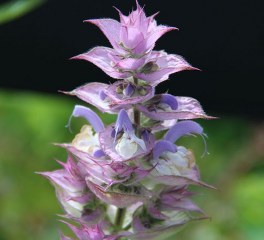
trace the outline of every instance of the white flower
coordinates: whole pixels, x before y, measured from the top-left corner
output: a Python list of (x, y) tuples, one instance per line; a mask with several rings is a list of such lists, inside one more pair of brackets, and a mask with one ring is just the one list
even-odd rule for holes
[(81, 151), (86, 152), (92, 155), (96, 150), (100, 149), (99, 145), (98, 134), (99, 133), (94, 133), (91, 126), (89, 125), (84, 125), (81, 129), (80, 133), (76, 135), (72, 142), (72, 145), (77, 149)]

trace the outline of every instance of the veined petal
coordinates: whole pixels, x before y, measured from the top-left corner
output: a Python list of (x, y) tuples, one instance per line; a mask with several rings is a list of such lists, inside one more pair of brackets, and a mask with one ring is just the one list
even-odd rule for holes
[(113, 190), (109, 190), (105, 191), (104, 188), (92, 182), (92, 181), (93, 180), (88, 177), (86, 180), (87, 185), (92, 192), (100, 199), (104, 202), (108, 204), (113, 205), (120, 208), (123, 208), (131, 206), (133, 204), (140, 202), (145, 202), (149, 200), (150, 196), (150, 192), (142, 186), (135, 187), (137, 186), (125, 187), (125, 186), (119, 189)]
[(121, 27), (120, 36), (120, 40), (122, 44), (123, 44), (125, 48), (130, 49), (131, 49), (135, 48), (138, 44), (138, 43), (143, 41), (144, 40), (144, 36), (142, 32), (138, 28), (134, 26), (130, 26), (122, 25)]
[(123, 79), (127, 78), (131, 76), (131, 74), (127, 72), (122, 72), (117, 69), (114, 67), (119, 60), (119, 58), (115, 50), (110, 48), (104, 47), (96, 47), (85, 53), (81, 54), (70, 59), (76, 59), (85, 60), (93, 63), (111, 77), (117, 79)]
[(177, 229), (191, 220), (191, 217), (186, 214), (182, 212), (175, 211), (171, 213), (168, 219), (161, 221), (156, 221), (147, 217), (148, 216), (140, 216), (140, 214), (138, 214), (139, 210), (138, 209), (135, 215), (134, 213), (134, 217), (132, 225), (135, 233), (129, 237), (132, 239), (142, 239), (146, 240), (165, 239), (169, 236), (175, 233), (175, 229)]
[(120, 48), (119, 47), (120, 39), (120, 34), (121, 26), (119, 22), (113, 19), (89, 19), (91, 20), (86, 20), (83, 22), (88, 22), (93, 24), (100, 28), (100, 29), (108, 39), (112, 46), (116, 49)]
[(147, 52), (153, 49), (157, 40), (163, 35), (168, 32), (173, 30), (177, 30), (178, 29), (174, 27), (170, 27), (159, 25), (161, 26), (157, 26), (156, 29), (153, 30), (140, 42), (138, 44), (133, 50), (133, 51), (135, 54), (139, 54), (143, 52)]
[[(176, 186), (193, 185), (200, 186), (212, 189), (216, 189), (215, 187), (203, 182), (203, 181), (198, 180), (196, 176), (196, 179), (190, 177), (171, 175), (164, 175), (162, 176), (155, 176), (155, 181), (158, 183), (162, 183), (166, 185), (172, 186)], [(193, 174), (194, 175), (196, 175), (195, 170)]]
[(145, 116), (155, 120), (161, 121), (178, 119), (183, 120), (200, 118), (209, 119), (215, 119), (215, 117), (208, 116), (203, 110), (200, 104), (196, 99), (188, 97), (175, 97), (177, 101), (178, 105), (177, 109), (175, 110), (163, 111), (164, 110), (160, 109), (157, 111), (153, 111), (147, 107), (143, 105), (137, 105), (138, 110), (140, 110)]
[[(83, 106), (77, 105), (74, 108), (72, 115), (74, 117), (82, 117), (86, 119), (93, 127), (93, 128), (96, 132), (100, 132), (104, 130), (104, 125), (102, 121), (98, 115), (93, 111), (89, 108)], [(71, 117), (70, 120), (71, 122)]]
[[(93, 82), (84, 85), (70, 92), (63, 92), (69, 95), (74, 95), (86, 102), (94, 106), (100, 110), (100, 111), (105, 112), (112, 114), (115, 114), (119, 112), (121, 108), (127, 109), (128, 108), (135, 102), (131, 102), (131, 98), (134, 99), (134, 97), (129, 97), (122, 102), (121, 99), (117, 102), (119, 103), (113, 102), (115, 98), (114, 97), (118, 98), (114, 93), (110, 94), (111, 90), (110, 90), (112, 85), (110, 85), (102, 83)], [(114, 85), (116, 86), (118, 82), (113, 84)], [(107, 96), (106, 93), (105, 95), (106, 90), (108, 94)], [(102, 100), (102, 96), (103, 94), (104, 98)], [(152, 96), (153, 95), (149, 93), (149, 95), (151, 95)], [(114, 95), (111, 99), (110, 97)], [(118, 93), (116, 93), (116, 95), (118, 95)], [(110, 96), (109, 99), (108, 96)]]
[(164, 81), (168, 79), (170, 74), (171, 74), (185, 70), (197, 70), (199, 69), (193, 67), (184, 59), (181, 56), (173, 54), (168, 54), (162, 51), (158, 52), (153, 52), (152, 55), (153, 59), (151, 59), (151, 61), (155, 61), (158, 67), (158, 69), (149, 73), (138, 73), (137, 76), (140, 79), (150, 82), (151, 85), (155, 86)]
[(105, 239), (105, 235), (102, 230), (99, 226), (100, 225), (93, 225), (88, 227), (87, 225), (81, 224), (80, 228), (77, 227), (71, 224), (64, 221), (60, 221), (66, 224), (74, 233), (80, 240), (98, 240)]
[(203, 133), (203, 129), (198, 123), (191, 121), (183, 121), (176, 123), (166, 134), (164, 138), (164, 139), (173, 143), (179, 139), (181, 137), (185, 135), (193, 134), (197, 134), (202, 135)]

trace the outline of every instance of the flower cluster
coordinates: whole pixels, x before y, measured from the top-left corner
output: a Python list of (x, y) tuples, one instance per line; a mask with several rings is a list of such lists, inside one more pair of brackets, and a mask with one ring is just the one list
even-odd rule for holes
[[(113, 47), (96, 47), (85, 53), (72, 58), (89, 61), (97, 66), (112, 78), (119, 79), (112, 84), (96, 83), (89, 83), (74, 90), (68, 94), (76, 96), (101, 111), (117, 115), (116, 123), (106, 126), (95, 112), (87, 107), (76, 105), (71, 117), (82, 117), (86, 119), (87, 123), (69, 144), (59, 144), (68, 151), (68, 159), (66, 163), (59, 162), (64, 169), (41, 173), (52, 182), (56, 189), (57, 197), (65, 211), (65, 218), (75, 221), (78, 226), (65, 222), (72, 230), (78, 239), (84, 240), (119, 239), (154, 239), (170, 232), (191, 220), (205, 217), (203, 211), (189, 199), (193, 195), (188, 189), (188, 185), (196, 185), (206, 187), (212, 187), (201, 181), (198, 168), (192, 151), (176, 144), (177, 140), (183, 136), (192, 134), (204, 136), (203, 128), (191, 119), (201, 118), (210, 119), (204, 112), (198, 101), (189, 97), (178, 97), (168, 94), (155, 94), (156, 85), (168, 79), (170, 74), (185, 70), (196, 70), (179, 55), (153, 50), (156, 42), (162, 35), (176, 28), (156, 24), (153, 16), (147, 17), (137, 2), (137, 9), (127, 16), (123, 15), (119, 10), (120, 22), (112, 19), (94, 19), (86, 21), (99, 27)], [(67, 240), (72, 239), (61, 234), (61, 239)]]

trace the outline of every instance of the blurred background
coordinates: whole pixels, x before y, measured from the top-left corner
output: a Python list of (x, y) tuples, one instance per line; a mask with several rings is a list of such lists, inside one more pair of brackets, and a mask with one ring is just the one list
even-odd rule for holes
[[(206, 221), (191, 223), (171, 239), (194, 240), (264, 240), (264, 102), (262, 85), (264, 65), (264, 33), (263, 4), (261, 0), (201, 1), (141, 0), (140, 5), (146, 5), (145, 10), (148, 15), (161, 11), (157, 18), (158, 23), (179, 27), (180, 31), (170, 32), (159, 40), (156, 49), (164, 49), (168, 52), (182, 55), (194, 66), (200, 68), (201, 72), (184, 72), (175, 74), (167, 81), (158, 86), (157, 92), (167, 91), (172, 94), (180, 96), (192, 96), (199, 100), (208, 114), (218, 116), (219, 120), (209, 121), (199, 121), (209, 137), (208, 144), (210, 155), (202, 158), (203, 146), (201, 139), (188, 137), (181, 140), (182, 144), (194, 149), (204, 181), (216, 186), (219, 190), (215, 191), (193, 188), (198, 193), (194, 198), (212, 219)], [(52, 142), (69, 142), (74, 136), (65, 127), (74, 105), (80, 103), (77, 99), (64, 96), (58, 90), (68, 91), (90, 81), (111, 82), (110, 78), (90, 63), (79, 61), (68, 61), (70, 57), (84, 52), (97, 45), (110, 45), (101, 32), (94, 26), (81, 22), (85, 19), (105, 17), (119, 18), (112, 6), (120, 8), (124, 13), (128, 13), (135, 4), (133, 0), (100, 0), (96, 1), (86, 0), (73, 1), (67, 0), (0, 0), (0, 7), (0, 137), (0, 240), (32, 239), (58, 239), (58, 230), (67, 231), (56, 215), (62, 213), (55, 196), (53, 186), (34, 172), (52, 170), (59, 167), (54, 159), (65, 160), (66, 154), (62, 149), (53, 146)], [(78, 132), (83, 120), (75, 120), (73, 128), (74, 133)], [(103, 114), (102, 117), (106, 123), (112, 122), (115, 117)]]

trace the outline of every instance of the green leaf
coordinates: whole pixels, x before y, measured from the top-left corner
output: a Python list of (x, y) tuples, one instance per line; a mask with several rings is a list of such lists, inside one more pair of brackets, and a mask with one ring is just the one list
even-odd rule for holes
[(5, 3), (1, 4), (0, 7), (0, 25), (11, 21), (16, 19), (32, 11), (41, 5), (46, 1), (44, 0), (12, 0), (12, 1)]

